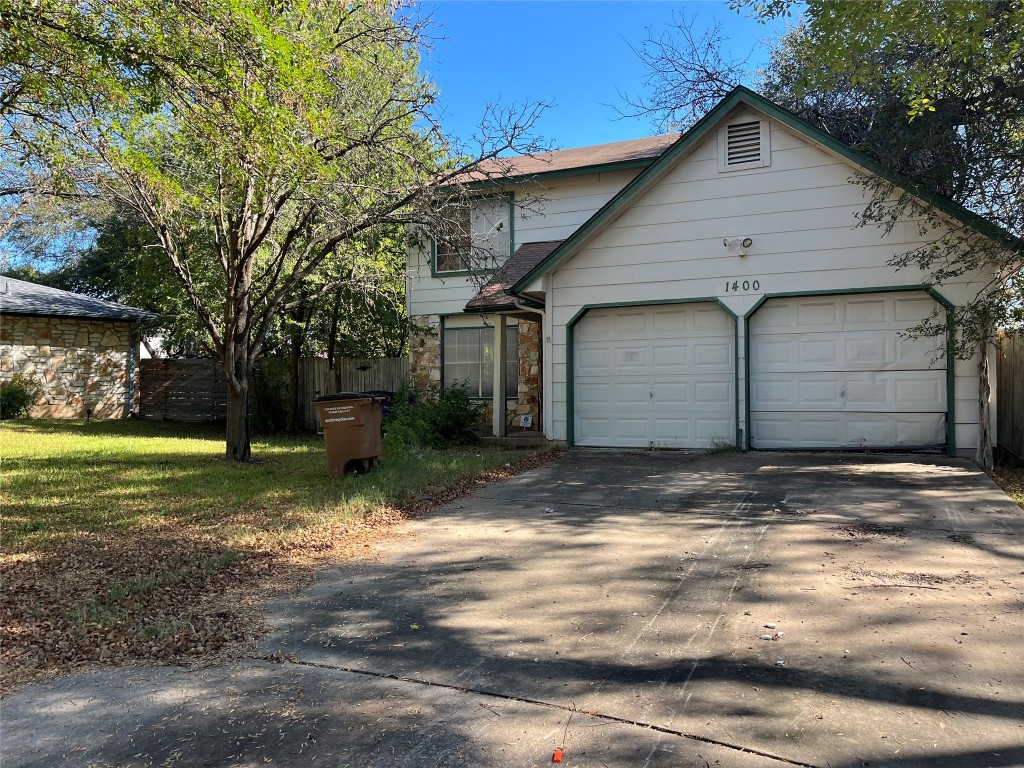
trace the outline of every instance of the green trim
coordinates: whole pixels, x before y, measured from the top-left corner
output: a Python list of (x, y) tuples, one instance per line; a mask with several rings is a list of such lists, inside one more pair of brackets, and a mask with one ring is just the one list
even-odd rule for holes
[(437, 251), (437, 243), (435, 239), (431, 237), (429, 266), (432, 278), (442, 279), (452, 277), (459, 277), (470, 276), (476, 274), (490, 274), (496, 272), (496, 270), (465, 270), (439, 271), (436, 269)]
[(955, 335), (954, 331), (955, 305), (946, 298), (933, 287), (926, 285), (894, 286), (810, 291), (784, 292), (764, 294), (744, 315), (745, 357), (745, 369), (746, 379), (745, 394), (746, 406), (745, 423), (746, 427), (745, 450), (750, 450), (751, 432), (750, 384), (751, 380), (750, 337), (750, 320), (770, 299), (785, 298), (796, 298), (884, 293), (925, 292), (946, 310), (947, 327), (946, 336), (946, 381), (947, 385), (946, 422), (946, 453), (950, 456), (956, 456), (955, 435), (956, 408), (955, 403)]
[[(438, 333), (439, 353), (440, 376), (439, 381), (441, 390), (445, 388), (445, 349), (444, 338), (446, 315), (441, 315), (439, 321)], [(428, 378), (427, 385), (429, 386), (430, 382), (428, 369)]]
[(548, 180), (600, 173), (607, 173), (619, 171), (646, 168), (657, 160), (659, 156), (654, 156), (649, 158), (614, 162), (601, 164), (595, 164), (551, 171), (540, 171), (533, 173), (510, 176), (492, 180), (483, 180), (469, 183), (465, 186), (470, 189), (485, 188), (527, 183), (536, 180)]
[[(575, 344), (575, 327), (589, 311), (598, 309), (674, 305), (701, 303), (715, 303), (734, 320), (734, 340), (738, 331), (739, 316), (717, 297), (697, 297), (682, 299), (643, 300), (638, 301), (601, 303), (584, 305), (576, 312), (566, 325), (566, 391), (567, 419), (566, 430), (567, 444), (571, 447), (575, 446), (575, 427), (574, 422), (575, 400), (575, 378), (574, 374)], [(734, 400), (736, 411), (736, 428), (738, 431), (738, 351), (734, 342)], [(740, 449), (738, 441), (736, 447)]]
[(508, 211), (509, 231), (509, 258), (516, 252), (515, 229), (515, 191), (507, 191), (509, 213)]
[(514, 293), (521, 293), (532, 282), (552, 269), (662, 177), (674, 163), (708, 135), (715, 126), (740, 104), (751, 106), (826, 149), (836, 153), (855, 165), (904, 189), (922, 201), (988, 237), (1016, 249), (1024, 248), (1024, 243), (984, 218), (945, 198), (891, 171), (866, 155), (842, 143), (793, 114), (743, 86), (737, 86), (675, 143), (600, 209), (546, 258), (511, 288)]
[[(475, 270), (461, 270), (441, 271), (437, 270), (437, 241), (433, 236), (430, 240), (430, 254), (429, 265), (432, 278), (442, 279), (450, 277), (460, 277), (478, 275), (492, 275), (497, 272), (500, 267)], [(514, 190), (495, 194), (475, 196), (471, 200), (497, 199), (504, 196), (508, 201), (509, 252), (506, 256), (506, 261), (515, 251), (515, 229), (514, 225), (515, 213)]]
[(739, 323), (738, 316), (732, 313), (734, 318), (734, 403), (735, 407), (734, 417), (736, 434), (735, 446), (738, 452), (743, 450), (743, 434), (740, 430), (739, 418), (740, 416), (739, 393)]
[(955, 386), (956, 377), (955, 370), (956, 357), (955, 346), (955, 308), (935, 291), (929, 290), (930, 294), (946, 308), (947, 329), (946, 350), (947, 411), (946, 424), (947, 455), (954, 458), (957, 454), (955, 433), (956, 419)]
[(764, 301), (764, 296), (746, 313), (743, 320), (744, 328), (744, 402), (745, 409), (744, 416), (744, 442), (741, 450), (750, 451), (751, 416), (750, 397), (751, 388), (750, 383), (750, 339), (749, 316), (759, 308)]

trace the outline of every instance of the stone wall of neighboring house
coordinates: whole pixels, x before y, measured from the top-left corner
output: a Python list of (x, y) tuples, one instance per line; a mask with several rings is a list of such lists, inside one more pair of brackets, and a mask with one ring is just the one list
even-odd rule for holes
[[(506, 424), (511, 427), (518, 427), (522, 415), (531, 415), (533, 420), (530, 430), (541, 431), (540, 407), (541, 401), (541, 354), (540, 323), (520, 319), (518, 327), (519, 361), (519, 376), (518, 389), (513, 382), (507, 382), (508, 394), (515, 392), (517, 396), (506, 399)], [(411, 317), (413, 328), (410, 338), (410, 372), (416, 388), (423, 389), (432, 384), (440, 384), (442, 376), (441, 335), (441, 318), (437, 315), (424, 315)], [(482, 426), (491, 425), (492, 401), (483, 402)]]
[(410, 336), (410, 372), (415, 388), (423, 390), (432, 384), (440, 385), (442, 375), (441, 362), (441, 320), (439, 315), (410, 316), (412, 329)]
[(29, 415), (35, 418), (85, 418), (89, 408), (93, 418), (121, 418), (127, 416), (128, 396), (127, 377), (132, 323), (123, 321), (52, 317), (4, 315), (0, 318), (0, 380), (9, 380), (15, 373), (35, 378), (41, 388), (41, 393)]

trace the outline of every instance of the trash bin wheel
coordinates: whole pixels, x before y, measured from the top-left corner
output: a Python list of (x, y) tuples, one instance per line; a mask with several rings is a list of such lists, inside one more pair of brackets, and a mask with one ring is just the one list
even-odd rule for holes
[(378, 461), (375, 457), (368, 459), (353, 459), (347, 463), (345, 469), (346, 473), (351, 472), (358, 475), (366, 474), (373, 470), (378, 465)]

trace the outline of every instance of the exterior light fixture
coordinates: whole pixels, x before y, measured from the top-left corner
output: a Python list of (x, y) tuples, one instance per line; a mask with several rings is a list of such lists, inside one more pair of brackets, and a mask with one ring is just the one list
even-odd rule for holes
[(738, 248), (738, 256), (746, 256), (746, 249), (750, 248), (753, 244), (752, 238), (748, 237), (738, 238), (723, 238), (723, 246), (728, 249)]

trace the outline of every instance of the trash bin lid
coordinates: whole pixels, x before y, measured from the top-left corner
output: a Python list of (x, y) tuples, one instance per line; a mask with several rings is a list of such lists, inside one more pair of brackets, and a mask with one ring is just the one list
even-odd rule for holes
[(338, 401), (360, 399), (365, 399), (368, 397), (366, 394), (357, 392), (340, 392), (331, 394), (323, 395), (314, 399), (313, 402), (323, 402)]
[(384, 399), (384, 398), (369, 393), (355, 392), (339, 392), (318, 397), (313, 400), (314, 403), (322, 402), (345, 401), (345, 400)]

